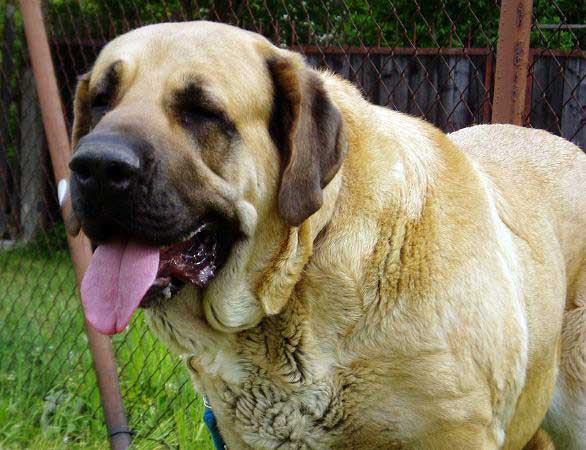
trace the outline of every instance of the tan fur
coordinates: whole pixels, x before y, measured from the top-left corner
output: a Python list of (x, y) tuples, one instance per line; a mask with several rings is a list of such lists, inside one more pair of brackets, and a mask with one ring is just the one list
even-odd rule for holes
[(555, 450), (555, 446), (549, 434), (542, 429), (539, 429), (535, 435), (534, 435), (530, 441), (524, 448), (524, 450)]
[[(586, 158), (575, 145), (545, 132), (504, 125), (471, 127), (448, 136), (423, 121), (368, 103), (351, 84), (329, 73), (310, 71), (297, 56), (275, 47), (258, 35), (223, 25), (203, 22), (149, 26), (117, 38), (101, 52), (90, 77), (90, 91), (113, 62), (124, 61), (118, 104), (97, 126), (137, 127), (164, 152), (175, 172), (171, 181), (195, 197), (200, 184), (221, 194), (244, 228), (247, 238), (236, 245), (225, 267), (203, 292), (188, 286), (164, 305), (148, 311), (152, 329), (173, 349), (186, 357), (196, 389), (209, 397), (228, 448), (436, 449), (553, 448), (549, 435), (560, 448), (586, 448), (586, 269)], [(299, 227), (288, 227), (277, 208), (282, 162), (268, 131), (275, 94), (267, 60), (279, 57), (319, 78), (328, 97), (342, 117), (349, 151), (336, 174), (323, 189), (322, 207)], [(199, 76), (239, 130), (241, 140), (224, 158), (215, 158), (213, 172), (198, 155), (214, 150), (205, 145), (194, 146), (163, 108), (166, 94), (190, 74)], [(82, 115), (83, 109), (78, 98), (75, 112)]]

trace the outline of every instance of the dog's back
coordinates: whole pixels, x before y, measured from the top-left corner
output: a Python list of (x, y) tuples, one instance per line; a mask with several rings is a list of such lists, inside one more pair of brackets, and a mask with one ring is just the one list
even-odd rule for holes
[[(586, 157), (580, 149), (566, 140), (546, 132), (509, 125), (482, 125), (461, 130), (448, 136), (449, 140), (438, 130), (415, 118), (366, 104), (334, 80), (330, 91), (359, 141), (368, 143), (363, 151), (354, 146), (345, 169), (351, 176), (350, 167), (356, 158), (365, 164), (370, 158), (368, 183), (375, 183), (377, 193), (394, 191), (385, 188), (395, 176), (403, 180), (398, 188), (405, 212), (414, 211), (417, 218), (431, 217), (418, 200), (425, 199), (437, 207), (433, 217), (439, 231), (435, 234), (423, 226), (415, 241), (419, 250), (401, 253), (404, 271), (418, 265), (406, 262), (410, 254), (425, 254), (421, 249), (425, 244), (458, 252), (465, 248), (470, 267), (451, 266), (450, 274), (466, 273), (457, 281), (446, 282), (436, 278), (433, 285), (435, 302), (457, 303), (453, 298), (440, 300), (441, 284), (463, 286), (472, 279), (493, 278), (493, 284), (483, 284), (479, 307), (501, 314), (500, 322), (491, 322), (491, 317), (483, 316), (477, 326), (490, 328), (475, 333), (491, 336), (499, 326), (506, 331), (506, 343), (487, 351), (486, 357), (509, 367), (517, 366), (522, 373), (495, 374), (493, 366), (491, 386), (513, 402), (500, 410), (504, 430), (495, 432), (497, 444), (510, 449), (523, 448), (548, 413), (544, 426), (561, 448), (583, 448), (586, 413), (586, 339), (582, 331), (586, 326), (586, 237), (583, 233), (586, 223), (586, 199), (579, 197), (586, 187)], [(520, 383), (518, 397), (499, 383)], [(462, 261), (456, 253), (442, 256), (445, 262)], [(463, 315), (473, 307), (470, 294), (465, 300)], [(427, 266), (441, 252), (435, 251), (428, 255)], [(499, 283), (509, 289), (501, 292), (494, 287)], [(437, 274), (442, 268), (435, 265), (430, 273)], [(397, 211), (385, 215), (396, 220)], [(471, 223), (480, 226), (476, 231), (469, 227)], [(416, 275), (419, 282), (424, 272), (420, 271)], [(473, 263), (472, 255), (482, 255)], [(419, 283), (417, 296), (423, 291)]]
[(574, 265), (576, 260), (584, 257), (582, 250), (586, 247), (586, 235), (581, 231), (586, 224), (586, 199), (582, 194), (586, 189), (586, 155), (576, 146), (566, 140), (544, 131), (508, 125), (483, 125), (463, 129), (448, 136), (469, 155), (489, 177), (511, 205), (528, 216), (547, 220), (552, 226), (568, 266)]
[[(486, 125), (464, 129), (450, 135), (451, 139), (471, 157), (480, 172), (485, 173), (492, 184), (503, 212), (503, 218), (522, 243), (517, 246), (527, 248), (527, 256), (534, 259), (535, 265), (524, 275), (527, 281), (526, 302), (530, 335), (535, 336), (529, 350), (530, 370), (545, 371), (539, 362), (542, 342), (560, 335), (557, 323), (547, 311), (565, 304), (561, 334), (561, 359), (553, 399), (544, 426), (551, 433), (559, 448), (586, 448), (586, 337), (584, 333), (586, 325), (586, 236), (583, 231), (586, 226), (586, 198), (582, 195), (586, 188), (586, 157), (580, 149), (563, 139), (541, 130), (535, 130), (507, 125)], [(562, 259), (560, 266), (565, 272), (559, 274), (566, 283), (566, 296), (555, 303), (546, 293), (531, 291), (530, 280), (536, 276), (556, 276), (554, 267), (547, 264), (553, 259)], [(528, 405), (536, 401), (530, 394), (520, 398), (519, 405)], [(549, 236), (549, 242), (542, 242), (534, 236), (545, 236)]]

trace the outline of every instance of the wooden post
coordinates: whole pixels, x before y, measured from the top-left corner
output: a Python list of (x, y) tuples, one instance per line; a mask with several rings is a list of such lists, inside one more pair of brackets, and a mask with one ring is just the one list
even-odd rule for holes
[[(71, 155), (69, 141), (48, 41), (39, 0), (20, 0), (20, 4), (32, 68), (36, 83), (42, 117), (56, 181), (69, 179), (68, 163)], [(99, 333), (86, 321), (86, 331), (92, 355), (112, 450), (123, 450), (128, 448), (131, 442), (128, 426), (123, 406), (112, 347), (110, 338)], [(68, 236), (68, 243), (77, 279), (79, 285), (91, 258), (91, 250), (89, 240), (81, 233), (75, 238)], [(65, 218), (69, 212), (65, 210), (72, 206), (67, 201), (61, 211)]]
[(48, 167), (41, 112), (35, 86), (34, 76), (30, 68), (25, 68), (20, 75), (20, 88), (21, 92), (20, 105), (20, 147), (19, 158), (20, 184), (20, 224), (21, 232), (19, 238), (19, 242), (31, 242), (47, 221), (48, 213), (40, 207), (44, 200), (45, 193), (48, 180), (43, 166)]
[(492, 123), (510, 123), (522, 126), (525, 101), (528, 66), (533, 0), (502, 0), (501, 5), (495, 74), (495, 86), (492, 119)]

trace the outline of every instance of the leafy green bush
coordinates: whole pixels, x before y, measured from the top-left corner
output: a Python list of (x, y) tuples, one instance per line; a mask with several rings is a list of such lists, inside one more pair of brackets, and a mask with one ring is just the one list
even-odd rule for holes
[[(140, 24), (168, 21), (204, 19), (222, 21), (260, 31), (274, 40), (286, 44), (355, 45), (395, 47), (409, 47), (413, 44), (419, 47), (479, 47), (494, 46), (498, 35), (499, 5), (496, 0), (441, 0), (437, 2), (405, 0), (394, 0), (387, 2), (360, 0), (283, 1), (279, 0), (211, 1), (171, 0), (165, 3), (141, 0), (107, 0), (101, 1), (51, 0), (47, 11), (53, 33), (63, 36), (73, 36), (78, 33), (99, 39), (108, 39)], [(586, 13), (586, 2), (571, 0), (535, 0), (534, 9), (535, 21), (542, 24), (562, 24), (583, 23)], [(532, 45), (565, 49), (584, 48), (585, 30), (541, 30), (532, 32)], [(81, 23), (87, 24), (82, 30), (77, 26)]]

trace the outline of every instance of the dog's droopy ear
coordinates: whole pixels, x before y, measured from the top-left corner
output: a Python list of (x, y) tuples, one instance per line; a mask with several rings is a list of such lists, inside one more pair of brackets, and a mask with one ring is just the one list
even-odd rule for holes
[[(71, 149), (75, 148), (79, 140), (91, 130), (91, 118), (89, 88), (90, 72), (79, 76), (74, 99), (74, 119), (71, 138)], [(59, 187), (64, 191), (58, 195), (61, 206), (64, 210), (64, 221), (66, 230), (70, 235), (75, 236), (79, 233), (81, 226), (80, 222), (71, 206), (71, 195), (69, 185), (66, 183)]]
[(278, 206), (281, 217), (291, 226), (298, 226), (321, 207), (323, 200), (322, 191), (337, 173), (347, 149), (347, 140), (343, 121), (340, 112), (327, 95), (321, 79), (317, 73), (308, 67), (300, 55), (291, 54), (268, 58), (268, 66), (274, 83), (274, 100), (270, 128), (270, 133), (282, 156), (283, 167), (278, 197)]
[(90, 104), (89, 84), (90, 78), (90, 72), (79, 76), (74, 99), (74, 120), (72, 129), (71, 144), (73, 149), (80, 139), (90, 131), (92, 119), (91, 115)]

